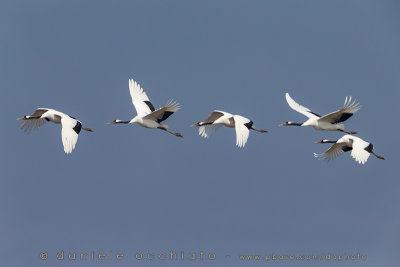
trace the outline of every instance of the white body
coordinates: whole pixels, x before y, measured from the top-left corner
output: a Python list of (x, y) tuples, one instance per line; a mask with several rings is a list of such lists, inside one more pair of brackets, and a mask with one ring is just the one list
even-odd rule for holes
[(344, 125), (342, 124), (334, 124), (324, 121), (318, 119), (320, 118), (312, 118), (303, 123), (301, 126), (311, 126), (315, 128), (317, 130), (328, 130), (333, 131), (340, 130), (344, 130)]
[[(161, 127), (161, 124), (156, 122), (157, 121), (145, 119), (142, 117), (136, 116), (138, 117), (133, 118), (129, 123), (136, 123), (143, 127), (148, 128), (157, 128)], [(163, 125), (166, 126), (167, 128), (167, 125)]]

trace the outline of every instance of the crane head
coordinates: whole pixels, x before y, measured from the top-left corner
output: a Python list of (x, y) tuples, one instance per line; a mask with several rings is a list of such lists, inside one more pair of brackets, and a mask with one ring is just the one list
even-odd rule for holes
[(330, 141), (327, 139), (323, 139), (314, 143), (317, 143), (315, 144), (324, 143), (335, 143), (335, 141)]
[(201, 126), (201, 122), (199, 122), (197, 123), (190, 126), (190, 127), (199, 126)]
[(107, 122), (107, 124), (116, 124), (120, 123), (127, 124), (129, 123), (129, 121), (115, 120), (114, 120), (110, 122)]

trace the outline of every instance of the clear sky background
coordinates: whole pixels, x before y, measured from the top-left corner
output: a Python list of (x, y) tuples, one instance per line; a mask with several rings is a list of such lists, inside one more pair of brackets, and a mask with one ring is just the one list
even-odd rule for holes
[[(132, 1), (55, 1), (1, 0), (0, 5), (0, 105), (1, 109), (0, 258), (1, 266), (206, 266), (244, 266), (238, 258), (239, 254), (367, 254), (367, 261), (347, 262), (347, 266), (398, 266), (400, 246), (400, 222), (398, 165), (400, 62), (400, 3), (396, 1), (337, 0), (325, 1)], [(277, 127), (287, 120), (302, 122), (307, 118), (289, 108), (284, 97), (286, 91), (297, 101), (321, 115), (340, 109), (346, 96), (354, 96), (363, 108), (345, 123), (346, 129), (358, 131), (358, 136), (373, 143), (376, 153), (386, 157), (385, 162), (371, 156), (364, 166), (356, 163), (347, 153), (329, 163), (316, 160), (312, 152), (322, 153), (329, 146), (312, 143), (323, 138), (339, 139), (342, 133), (317, 131), (309, 127)], [(156, 108), (172, 98), (180, 102), (183, 107), (166, 121), (172, 131), (182, 132), (183, 140), (158, 130), (149, 130), (136, 125), (105, 125), (113, 119), (130, 119), (136, 115), (130, 99), (128, 82), (131, 77), (142, 85)], [(81, 132), (76, 149), (69, 155), (64, 154), (58, 125), (49, 123), (27, 136), (20, 128), (16, 118), (32, 113), (38, 107), (54, 108), (80, 119), (85, 127), (92, 127), (95, 133)], [(269, 130), (267, 134), (252, 132), (244, 150), (235, 147), (235, 130), (222, 128), (209, 139), (201, 138), (191, 124), (203, 120), (215, 108), (253, 119), (256, 127)], [(216, 253), (216, 261), (135, 260), (135, 253), (167, 253), (171, 251)], [(123, 261), (56, 261), (56, 255), (60, 251), (82, 253), (120, 252), (126, 255)], [(333, 266), (338, 262), (270, 262), (268, 266)], [(43, 250), (49, 253), (45, 262), (38, 256)], [(260, 267), (266, 261), (248, 264)]]

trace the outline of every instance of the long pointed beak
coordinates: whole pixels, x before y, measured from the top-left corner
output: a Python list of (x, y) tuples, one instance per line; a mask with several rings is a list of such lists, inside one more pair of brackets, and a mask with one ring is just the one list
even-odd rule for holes
[(321, 141), (318, 141), (314, 142), (314, 144), (318, 144), (323, 143)]
[(115, 124), (115, 122), (113, 121), (109, 122), (105, 123), (107, 124)]
[(90, 132), (94, 132), (93, 129), (89, 128), (83, 128), (82, 126), (82, 130), (83, 129)]
[(21, 117), (16, 119), (17, 120), (21, 120), (25, 119), (25, 116)]
[(281, 124), (280, 123), (279, 127), (283, 126), (287, 126), (287, 123), (286, 122)]
[(190, 127), (192, 127), (199, 126), (197, 122), (196, 124), (191, 125)]

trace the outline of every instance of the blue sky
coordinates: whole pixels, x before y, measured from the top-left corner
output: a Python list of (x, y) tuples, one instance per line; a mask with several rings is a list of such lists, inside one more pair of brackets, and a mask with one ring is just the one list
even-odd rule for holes
[[(238, 258), (239, 254), (367, 254), (367, 261), (346, 262), (352, 266), (397, 266), (400, 246), (399, 180), (396, 174), (398, 138), (400, 44), (399, 19), (400, 4), (395, 1), (67, 1), (45, 1), (3, 0), (0, 4), (0, 44), (1, 130), (0, 241), (0, 262), (5, 266), (151, 266), (164, 265), (197, 266), (244, 266)], [(376, 153), (387, 157), (385, 162), (371, 156), (365, 166), (357, 164), (348, 153), (328, 163), (315, 160), (313, 152), (322, 153), (329, 146), (312, 144), (316, 140), (341, 138), (341, 133), (317, 131), (309, 127), (277, 127), (286, 120), (301, 122), (306, 118), (289, 108), (283, 95), (288, 91), (295, 100), (319, 114), (325, 114), (339, 108), (349, 94), (361, 103), (362, 109), (346, 122), (346, 129), (358, 131), (358, 136), (373, 143)], [(130, 119), (136, 115), (129, 95), (128, 78), (133, 78), (142, 85), (156, 108), (172, 98), (180, 102), (183, 107), (165, 122), (171, 130), (184, 134), (183, 140), (161, 131), (145, 129), (137, 125), (105, 125), (113, 119)], [(85, 127), (94, 128), (94, 133), (82, 132), (75, 150), (70, 156), (63, 153), (59, 125), (47, 124), (27, 136), (20, 128), (16, 118), (30, 113), (39, 107), (53, 108), (79, 118)], [(235, 147), (235, 132), (223, 127), (209, 139), (202, 139), (190, 125), (203, 119), (215, 108), (253, 119), (256, 127), (269, 130), (267, 134), (252, 132), (244, 150)], [(136, 253), (162, 253), (172, 251), (216, 253), (215, 261), (189, 261), (135, 260)], [(126, 255), (123, 261), (60, 261), (55, 257), (60, 251), (82, 253), (122, 252)], [(277, 262), (267, 263), (272, 266), (290, 265), (310, 266), (308, 261)], [(323, 260), (312, 265), (329, 266), (339, 263)], [(48, 252), (48, 260), (40, 260), (39, 253)], [(246, 265), (266, 264), (262, 261)]]

